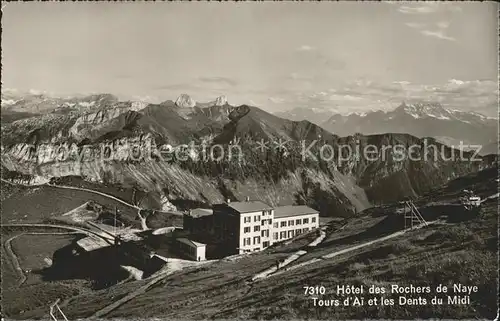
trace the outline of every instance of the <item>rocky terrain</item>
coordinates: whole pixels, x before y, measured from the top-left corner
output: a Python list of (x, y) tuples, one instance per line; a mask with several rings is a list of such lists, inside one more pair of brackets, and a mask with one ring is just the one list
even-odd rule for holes
[(485, 155), (492, 153), (498, 153), (498, 148), (492, 148), (491, 144), (498, 144), (498, 118), (487, 117), (479, 113), (447, 109), (438, 103), (426, 102), (409, 104), (403, 102), (399, 107), (390, 111), (372, 111), (364, 113), (353, 113), (345, 115), (339, 113), (327, 115), (329, 113), (322, 109), (314, 111), (302, 108), (298, 108), (278, 114), (282, 117), (295, 120), (302, 119), (307, 119), (340, 136), (352, 135), (356, 133), (371, 134), (396, 133), (407, 133), (420, 138), (432, 137), (449, 146), (459, 148), (460, 142), (464, 145), (482, 144), (484, 147), (480, 154)]
[[(307, 204), (321, 210), (324, 216), (348, 216), (369, 206), (420, 195), (432, 187), (462, 175), (493, 165), (497, 161), (494, 156), (471, 162), (472, 153), (466, 153), (460, 161), (458, 152), (437, 142), (425, 140), (406, 134), (359, 135), (340, 137), (308, 121), (292, 121), (278, 117), (252, 106), (231, 106), (225, 97), (220, 97), (211, 103), (199, 104), (183, 93), (177, 100), (154, 104), (129, 101), (121, 102), (110, 95), (96, 95), (80, 98), (56, 99), (37, 97), (15, 99), (10, 96), (9, 103), (2, 106), (2, 120), (5, 113), (16, 116), (2, 123), (2, 166), (14, 177), (21, 174), (28, 178), (30, 184), (59, 177), (78, 176), (92, 182), (117, 184), (157, 193), (159, 198), (181, 204), (212, 204), (228, 198), (243, 199), (247, 196), (265, 201), (274, 205)], [(398, 156), (398, 152), (385, 146), (397, 146), (406, 150), (413, 145), (420, 147), (416, 153), (420, 161)], [(360, 151), (370, 145), (377, 150), (374, 159), (367, 159)], [(433, 144), (440, 150), (435, 157), (423, 158), (429, 148), (426, 144)], [(231, 146), (239, 146), (236, 157), (230, 155)], [(222, 149), (212, 147), (219, 144)], [(346, 147), (353, 152), (347, 154)]]
[(294, 121), (298, 121), (307, 120), (319, 126), (321, 126), (327, 120), (331, 118), (333, 114), (337, 113), (337, 109), (321, 108), (315, 108), (297, 107), (289, 110), (277, 112), (273, 114), (282, 118), (289, 119)]
[[(317, 230), (289, 244), (279, 244), (263, 252), (238, 258), (209, 261), (207, 265), (184, 268), (169, 265), (163, 273), (141, 280), (132, 280), (126, 269), (137, 264), (111, 250), (105, 250), (88, 262), (86, 256), (73, 259), (69, 252), (78, 238), (74, 233), (31, 226), (29, 234), (25, 228), (1, 227), (12, 255), (1, 257), (7, 282), (2, 284), (5, 312), (9, 317), (29, 319), (47, 317), (47, 307), (59, 297), (63, 311), (71, 318), (138, 316), (142, 317), (225, 318), (311, 318), (311, 300), (303, 294), (303, 283), (332, 287), (341, 283), (388, 286), (393, 282), (428, 284), (430, 280), (449, 283), (468, 279), (481, 289), (471, 297), (472, 305), (465, 307), (446, 306), (439, 310), (417, 306), (382, 309), (315, 309), (312, 316), (319, 319), (354, 318), (371, 315), (381, 318), (404, 318), (410, 315), (467, 318), (478, 316), (490, 318), (494, 313), (496, 231), (497, 159), (495, 155), (475, 158), (474, 154), (453, 149), (433, 139), (424, 139), (402, 133), (336, 135), (310, 122), (283, 119), (252, 106), (231, 106), (223, 96), (209, 103), (197, 103), (184, 94), (177, 100), (153, 104), (113, 99), (108, 94), (79, 98), (14, 100), (2, 105), (2, 223), (31, 225), (87, 215), (105, 220), (114, 219), (135, 228), (140, 228), (139, 218), (154, 209), (166, 212), (146, 216), (147, 227), (179, 226), (181, 217), (172, 212), (227, 200), (260, 199), (272, 205), (308, 204), (332, 221), (325, 227), (323, 243), (312, 249), (306, 245), (318, 236)], [(398, 210), (399, 200), (414, 198), (424, 214), (439, 218), (443, 222), (406, 234), (404, 239), (392, 239), (328, 259), (324, 255), (367, 241), (382, 238), (403, 226)], [(466, 222), (452, 221), (456, 211), (446, 203), (458, 198), (463, 189), (471, 189), (487, 200), (479, 217), (472, 217)], [(265, 282), (252, 282), (252, 277), (300, 249), (308, 253), (291, 264), (290, 268), (317, 259), (317, 263), (281, 272), (286, 278), (272, 276)], [(41, 244), (33, 245), (36, 234)], [(369, 147), (369, 155), (361, 153)], [(80, 269), (89, 265), (96, 269)], [(105, 193), (108, 197), (90, 191)]]

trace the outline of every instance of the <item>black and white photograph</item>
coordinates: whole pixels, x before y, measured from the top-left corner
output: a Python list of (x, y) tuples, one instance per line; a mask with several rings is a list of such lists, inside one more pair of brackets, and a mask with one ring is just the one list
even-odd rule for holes
[(492, 1), (176, 1), (166, 2), (144, 1), (45, 2), (1, 1), (1, 177), (0, 188), (1, 284), (1, 320), (52, 320), (414, 320), (419, 319), (498, 320), (499, 136), (499, 4)]

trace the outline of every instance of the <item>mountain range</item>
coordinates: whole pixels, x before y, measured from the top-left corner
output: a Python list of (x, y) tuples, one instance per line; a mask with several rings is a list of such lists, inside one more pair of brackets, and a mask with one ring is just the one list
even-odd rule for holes
[[(405, 133), (363, 134), (343, 136), (343, 132), (336, 129), (332, 132), (306, 120), (296, 121), (284, 119), (253, 106), (231, 106), (225, 97), (220, 97), (209, 103), (198, 103), (183, 93), (175, 102), (170, 100), (158, 104), (130, 101), (120, 101), (112, 95), (103, 94), (74, 98), (51, 98), (40, 95), (4, 98), (7, 104), (2, 103), (2, 173), (15, 180), (20, 178), (29, 183), (47, 181), (57, 177), (78, 176), (87, 180), (107, 184), (117, 184), (159, 194), (157, 198), (179, 205), (190, 203), (210, 205), (228, 199), (242, 200), (248, 197), (261, 200), (273, 205), (306, 204), (318, 209), (326, 216), (349, 216), (374, 204), (378, 204), (420, 195), (435, 186), (457, 177), (495, 164), (497, 157), (491, 156), (470, 162), (471, 153), (465, 153), (465, 161), (450, 156), (459, 152), (435, 141), (443, 152), (433, 159), (398, 159), (396, 153), (384, 153), (384, 146), (424, 146), (425, 140)], [(240, 145), (244, 157), (210, 157), (201, 161), (204, 151), (192, 148), (185, 160), (178, 157), (164, 159), (154, 146), (167, 146), (178, 152), (190, 143), (208, 147), (211, 156), (222, 156), (210, 148), (217, 144), (226, 149), (234, 145)], [(376, 147), (379, 157), (369, 160), (358, 152), (367, 146)], [(333, 151), (332, 157), (320, 158), (326, 145)], [(343, 147), (348, 147), (355, 152), (345, 155)], [(141, 153), (142, 157), (136, 157), (136, 146)], [(423, 148), (418, 152), (421, 156), (426, 152)], [(405, 107), (397, 113), (408, 112)]]
[(399, 107), (389, 111), (372, 111), (364, 113), (352, 113), (345, 115), (338, 113), (332, 115), (330, 111), (322, 109), (314, 110), (302, 108), (296, 108), (286, 112), (281, 112), (276, 115), (293, 120), (307, 119), (319, 125), (327, 130), (340, 136), (352, 135), (356, 133), (371, 134), (394, 133), (407, 133), (420, 138), (432, 137), (449, 146), (459, 147), (461, 141), (463, 145), (474, 145), (478, 144), (483, 145), (482, 154), (498, 153), (498, 119), (487, 117), (479, 113), (447, 109), (438, 103), (426, 102), (408, 104), (403, 102)]

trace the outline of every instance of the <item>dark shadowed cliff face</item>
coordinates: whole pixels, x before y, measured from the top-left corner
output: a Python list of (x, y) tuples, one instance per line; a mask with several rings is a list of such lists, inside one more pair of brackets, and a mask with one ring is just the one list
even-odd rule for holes
[[(237, 107), (231, 106), (222, 98), (207, 106), (200, 104), (193, 106), (188, 97), (182, 97), (177, 104), (171, 101), (155, 104), (107, 100), (101, 105), (87, 101), (82, 106), (93, 106), (86, 109), (66, 106), (63, 113), (59, 107), (39, 115), (29, 114), (27, 118), (17, 115), (16, 121), (2, 122), (2, 165), (8, 170), (30, 175), (33, 181), (40, 182), (54, 177), (79, 176), (91, 181), (116, 183), (128, 186), (139, 186), (142, 190), (158, 193), (158, 197), (184, 203), (210, 204), (220, 202), (228, 198), (243, 200), (247, 196), (276, 205), (307, 204), (320, 210), (322, 215), (348, 216), (373, 204), (393, 201), (409, 196), (416, 196), (453, 178), (491, 165), (495, 159), (470, 160), (472, 154), (450, 156), (458, 153), (443, 145), (404, 134), (363, 135), (339, 137), (307, 121), (298, 122), (282, 119), (257, 108), (244, 105)], [(440, 151), (425, 158), (429, 145), (435, 146)], [(364, 149), (370, 149), (367, 157)]]

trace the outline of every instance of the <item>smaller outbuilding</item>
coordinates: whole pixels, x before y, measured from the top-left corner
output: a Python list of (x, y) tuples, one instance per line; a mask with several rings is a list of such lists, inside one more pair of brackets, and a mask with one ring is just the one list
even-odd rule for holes
[(176, 246), (181, 253), (185, 256), (191, 259), (198, 261), (202, 261), (206, 260), (206, 244), (201, 243), (184, 238), (176, 239)]

